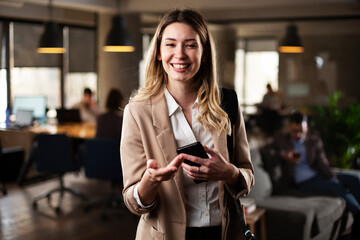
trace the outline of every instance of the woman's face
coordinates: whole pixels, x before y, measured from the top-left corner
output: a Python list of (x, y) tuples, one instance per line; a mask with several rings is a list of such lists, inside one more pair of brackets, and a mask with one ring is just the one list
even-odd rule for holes
[(176, 82), (190, 82), (199, 69), (202, 61), (203, 49), (199, 35), (191, 26), (183, 23), (173, 23), (164, 28), (160, 46), (160, 52), (158, 56), (158, 60), (161, 60), (164, 69), (168, 76), (169, 84)]

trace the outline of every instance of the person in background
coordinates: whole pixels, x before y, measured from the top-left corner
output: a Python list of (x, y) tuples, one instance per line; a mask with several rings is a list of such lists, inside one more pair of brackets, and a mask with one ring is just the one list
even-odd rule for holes
[(97, 117), (98, 109), (96, 102), (93, 99), (93, 94), (90, 88), (85, 88), (83, 94), (83, 96), (81, 102), (78, 103), (73, 106), (72, 108), (77, 109), (81, 110), (80, 111), (81, 120), (84, 122), (95, 122)]
[(318, 136), (308, 133), (307, 116), (299, 112), (295, 112), (290, 115), (288, 128), (289, 132), (287, 135), (280, 135), (276, 137), (274, 143), (278, 153), (285, 162), (294, 181), (299, 190), (318, 193), (329, 194), (341, 197), (346, 201), (347, 210), (353, 214), (354, 218), (354, 222), (352, 228), (352, 234), (357, 237), (360, 237), (360, 177), (354, 174), (342, 172), (333, 172), (324, 150), (322, 141)]
[(117, 140), (120, 143), (121, 132), (122, 128), (122, 110), (121, 105), (123, 100), (123, 96), (122, 92), (117, 89), (111, 89), (107, 97), (106, 106), (106, 112), (100, 114), (97, 118), (96, 138), (109, 138)]
[(271, 85), (269, 83), (266, 85), (267, 91), (263, 98), (262, 102), (256, 105), (258, 110), (258, 117), (257, 121), (260, 128), (267, 134), (272, 135), (276, 131), (282, 127), (282, 101), (281, 97), (279, 93), (274, 91)]
[[(125, 203), (129, 210), (141, 216), (135, 239), (148, 240), (166, 239), (177, 240), (193, 240), (197, 239), (216, 240), (242, 239), (244, 237), (234, 203), (234, 199), (246, 195), (254, 184), (254, 174), (242, 114), (239, 107), (236, 124), (233, 126), (234, 152), (231, 163), (228, 152), (226, 135), (231, 133), (231, 123), (226, 113), (220, 108), (220, 91), (216, 81), (214, 47), (205, 21), (199, 13), (187, 9), (170, 11), (163, 17), (158, 26), (149, 50), (146, 67), (145, 86), (139, 89), (136, 95), (132, 97), (129, 104), (125, 107), (120, 151), (123, 170), (124, 186), (123, 194)], [(209, 157), (205, 159), (187, 154), (177, 154), (177, 149), (197, 141), (202, 144)], [(193, 166), (183, 163), (184, 159), (200, 164), (199, 166)], [(203, 181), (197, 184), (193, 181)]]
[(259, 106), (260, 106), (260, 108), (264, 110), (281, 111), (282, 105), (282, 101), (280, 96), (279, 93), (274, 91), (270, 83), (269, 83), (266, 85), (267, 91), (263, 97), (262, 101)]

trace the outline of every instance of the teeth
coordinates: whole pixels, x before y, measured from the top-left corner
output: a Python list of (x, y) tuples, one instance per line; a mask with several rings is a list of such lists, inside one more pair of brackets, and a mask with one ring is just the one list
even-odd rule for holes
[(186, 68), (188, 65), (186, 64), (173, 64), (174, 67), (180, 69)]

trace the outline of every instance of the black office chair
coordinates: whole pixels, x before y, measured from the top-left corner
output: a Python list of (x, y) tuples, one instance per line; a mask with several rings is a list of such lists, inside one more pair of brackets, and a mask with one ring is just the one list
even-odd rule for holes
[(43, 198), (47, 198), (50, 205), (51, 196), (53, 193), (58, 192), (60, 193), (58, 203), (55, 210), (58, 215), (61, 211), (61, 203), (65, 192), (67, 192), (82, 199), (82, 200), (86, 200), (85, 196), (77, 190), (70, 188), (65, 187), (63, 177), (65, 173), (72, 172), (76, 172), (80, 170), (81, 164), (74, 159), (72, 152), (72, 147), (70, 138), (64, 134), (57, 134), (53, 135), (47, 134), (39, 134), (36, 138), (36, 144), (34, 152), (35, 154), (35, 167), (37, 171), (46, 173), (55, 174), (59, 175), (59, 187), (46, 192), (36, 197), (33, 201), (33, 205), (34, 209), (37, 209), (37, 202)]
[(104, 196), (97, 197), (91, 200), (85, 205), (84, 210), (89, 211), (93, 206), (102, 206), (101, 217), (104, 221), (107, 217), (106, 210), (113, 206), (118, 208), (123, 206), (123, 200), (121, 192), (118, 188), (119, 186), (122, 187), (122, 170), (120, 160), (119, 144), (116, 140), (110, 139), (104, 139), (96, 138), (94, 139), (89, 139), (85, 141), (84, 158), (84, 165), (85, 173), (86, 177), (100, 179), (110, 181), (111, 185), (111, 189), (110, 193)]
[(7, 194), (7, 189), (5, 185), (5, 182), (10, 181), (15, 181), (19, 173), (20, 169), (23, 164), (24, 160), (24, 149), (21, 147), (14, 147), (2, 148), (2, 145), (0, 140), (0, 189), (4, 196), (5, 195)]

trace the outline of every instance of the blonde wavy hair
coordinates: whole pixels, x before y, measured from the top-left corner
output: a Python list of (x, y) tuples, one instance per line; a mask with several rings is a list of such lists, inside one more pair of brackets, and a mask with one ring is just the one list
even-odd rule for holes
[(169, 25), (176, 22), (188, 24), (199, 34), (204, 51), (203, 54), (206, 61), (201, 63), (200, 68), (194, 77), (194, 82), (193, 89), (197, 91), (199, 100), (198, 109), (199, 114), (196, 120), (207, 130), (214, 129), (221, 133), (223, 131), (230, 135), (231, 127), (228, 115), (224, 112), (220, 106), (220, 94), (217, 82), (215, 58), (215, 50), (213, 45), (213, 41), (207, 27), (205, 20), (198, 12), (189, 9), (181, 10), (176, 9), (167, 13), (160, 21), (150, 45), (146, 60), (145, 77), (145, 86), (141, 88), (131, 97), (130, 102), (147, 100), (152, 96), (157, 95), (167, 84), (168, 79), (167, 74), (163, 68), (161, 61), (158, 61), (157, 57), (159, 53), (162, 36), (164, 29)]

